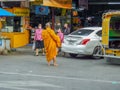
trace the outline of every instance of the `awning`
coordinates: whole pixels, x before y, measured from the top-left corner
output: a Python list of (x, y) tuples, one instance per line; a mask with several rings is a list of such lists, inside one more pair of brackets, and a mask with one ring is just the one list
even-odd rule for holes
[(72, 9), (72, 0), (43, 0), (43, 6), (48, 6), (61, 8)]
[(0, 16), (16, 16), (14, 14), (8, 11), (1, 8), (0, 9)]

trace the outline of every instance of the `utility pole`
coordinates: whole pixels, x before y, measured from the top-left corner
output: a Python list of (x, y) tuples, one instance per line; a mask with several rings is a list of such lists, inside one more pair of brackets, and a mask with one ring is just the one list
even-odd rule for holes
[(52, 7), (52, 29), (54, 30), (55, 18), (54, 7)]

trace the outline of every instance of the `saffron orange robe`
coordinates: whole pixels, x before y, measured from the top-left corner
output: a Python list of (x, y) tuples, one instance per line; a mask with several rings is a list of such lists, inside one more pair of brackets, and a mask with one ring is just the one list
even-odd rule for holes
[(56, 42), (60, 42), (58, 43), (61, 44), (59, 36), (55, 34), (54, 30), (53, 30), (50, 28), (46, 28), (46, 29), (42, 31), (42, 37), (44, 41), (44, 45), (46, 52), (46, 57), (48, 62), (51, 62), (49, 61), (53, 60), (54, 57), (57, 56), (57, 47)]

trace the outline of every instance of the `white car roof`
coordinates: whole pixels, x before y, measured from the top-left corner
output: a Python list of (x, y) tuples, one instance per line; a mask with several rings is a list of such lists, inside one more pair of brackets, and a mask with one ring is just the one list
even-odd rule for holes
[(80, 29), (86, 29), (97, 30), (102, 30), (102, 27), (85, 27)]

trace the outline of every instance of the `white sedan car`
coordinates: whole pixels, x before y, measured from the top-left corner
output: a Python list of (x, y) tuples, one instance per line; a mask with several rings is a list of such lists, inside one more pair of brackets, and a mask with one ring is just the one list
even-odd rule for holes
[(82, 28), (79, 30), (75, 31), (70, 34), (66, 36), (65, 35), (64, 42), (63, 41), (61, 49), (62, 51), (63, 52), (68, 53), (71, 55), (69, 56), (75, 57), (79, 54), (84, 55), (90, 55), (94, 57), (95, 57), (94, 54), (96, 54), (101, 47), (100, 44), (102, 32), (102, 27), (85, 27), (87, 28)]

